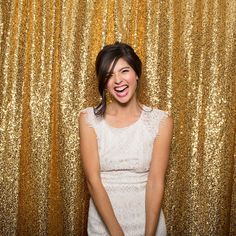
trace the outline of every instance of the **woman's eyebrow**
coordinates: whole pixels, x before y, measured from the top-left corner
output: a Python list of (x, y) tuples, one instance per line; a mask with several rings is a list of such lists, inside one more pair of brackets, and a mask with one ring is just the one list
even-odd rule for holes
[[(125, 69), (130, 69), (130, 66), (125, 66), (121, 68), (117, 71), (119, 72)], [(109, 72), (105, 75), (108, 76), (113, 75), (115, 73), (113, 72)]]

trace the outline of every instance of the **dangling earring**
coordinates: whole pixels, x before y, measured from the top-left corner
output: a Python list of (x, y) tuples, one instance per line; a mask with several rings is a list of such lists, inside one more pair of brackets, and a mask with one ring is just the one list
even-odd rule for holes
[(137, 82), (139, 78), (138, 77), (137, 75), (136, 78)]

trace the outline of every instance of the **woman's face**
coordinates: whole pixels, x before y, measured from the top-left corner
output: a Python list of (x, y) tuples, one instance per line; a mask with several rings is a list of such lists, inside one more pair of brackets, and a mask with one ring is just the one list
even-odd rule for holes
[(137, 84), (137, 76), (135, 72), (131, 66), (122, 58), (120, 58), (117, 62), (114, 68), (112, 76), (109, 79), (107, 83), (107, 88), (110, 94), (114, 97), (116, 101), (123, 104), (129, 102), (134, 96), (136, 92)]

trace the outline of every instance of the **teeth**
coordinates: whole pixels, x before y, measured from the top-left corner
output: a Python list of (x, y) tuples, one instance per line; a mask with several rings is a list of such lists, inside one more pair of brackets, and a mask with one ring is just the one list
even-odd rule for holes
[(116, 86), (115, 91), (120, 92), (121, 92), (127, 88), (128, 86), (126, 84), (125, 86), (117, 87)]

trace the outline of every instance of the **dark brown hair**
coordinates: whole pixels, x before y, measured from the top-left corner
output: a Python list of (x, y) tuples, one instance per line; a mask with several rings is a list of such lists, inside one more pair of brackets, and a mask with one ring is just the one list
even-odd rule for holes
[[(118, 42), (114, 42), (116, 43), (104, 46), (102, 50), (98, 53), (95, 64), (96, 74), (96, 75), (98, 79), (98, 86), (99, 92), (102, 98), (101, 102), (99, 103), (97, 107), (94, 108), (94, 111), (95, 115), (99, 116), (103, 116), (105, 114), (106, 108), (106, 88), (108, 79), (109, 79), (113, 72), (113, 70), (117, 62), (120, 58), (123, 58), (133, 69), (138, 77), (139, 78), (140, 78), (142, 70), (142, 63), (140, 59), (131, 46), (127, 44)], [(112, 63), (112, 67), (109, 71), (109, 69)]]

